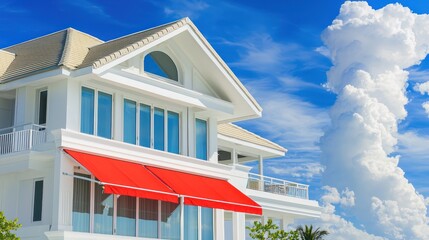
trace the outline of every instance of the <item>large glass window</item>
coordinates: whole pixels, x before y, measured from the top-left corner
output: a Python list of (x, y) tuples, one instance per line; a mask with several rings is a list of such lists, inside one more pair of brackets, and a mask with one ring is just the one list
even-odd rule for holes
[[(124, 124), (123, 128), (124, 136), (124, 142), (135, 144), (146, 147), (151, 147), (155, 149), (178, 154), (180, 153), (180, 114), (176, 112), (166, 110), (162, 108), (154, 107), (141, 103), (139, 104), (132, 100), (124, 99)], [(138, 118), (135, 117), (138, 113)]]
[(124, 112), (123, 116), (124, 118), (123, 125), (124, 123), (123, 132), (123, 138), (124, 142), (130, 143), (132, 144), (136, 144), (136, 102), (126, 99), (124, 101)]
[(97, 134), (98, 136), (106, 138), (111, 139), (112, 123), (112, 95), (106, 93), (100, 92), (98, 92), (98, 113), (97, 130)]
[(113, 200), (114, 194), (103, 194), (103, 188), (100, 184), (95, 184), (94, 201), (94, 233), (111, 234), (113, 233), (113, 208), (114, 198)]
[(196, 158), (204, 160), (207, 160), (207, 147), (208, 149), (207, 140), (208, 136), (207, 131), (207, 121), (199, 119), (196, 119), (196, 124), (195, 122), (196, 130)]
[[(74, 178), (73, 187), (73, 202), (72, 223), (73, 231), (82, 232), (90, 232), (89, 225), (90, 227), (90, 187), (91, 183), (85, 179)], [(81, 177), (90, 178), (90, 176), (82, 174), (77, 173), (75, 175)]]
[(164, 150), (164, 139), (165, 134), (164, 130), (164, 110), (160, 108), (155, 108), (154, 113), (154, 148), (160, 150)]
[(150, 147), (151, 137), (151, 107), (147, 105), (143, 104), (140, 104), (140, 124), (139, 145), (142, 146), (146, 147)]
[(118, 235), (131, 236), (136, 236), (136, 199), (135, 197), (123, 196), (118, 196), (117, 203), (117, 216), (116, 223), (117, 233)]
[(94, 134), (94, 98), (95, 94), (94, 90), (84, 87), (82, 87), (81, 106), (81, 132), (84, 133), (90, 134)]
[(174, 112), (168, 111), (168, 152), (174, 153), (178, 154), (180, 150), (179, 149), (179, 114)]
[(153, 238), (157, 238), (158, 236), (158, 202), (157, 200), (145, 199), (139, 199), (139, 221), (138, 223), (139, 227), (139, 231), (138, 236), (140, 237)]
[[(81, 133), (94, 134), (98, 136), (110, 139), (112, 138), (112, 95), (102, 92), (98, 91), (98, 92), (90, 88), (82, 87), (81, 98)], [(95, 133), (95, 121), (97, 127)], [(97, 104), (95, 104), (95, 99), (97, 99)], [(96, 117), (95, 112), (98, 112)], [(97, 105), (98, 109), (95, 109)]]
[(180, 239), (180, 205), (175, 203), (167, 202), (162, 202), (161, 207), (161, 238), (163, 239), (167, 239), (176, 240)]
[(33, 210), (33, 221), (41, 221), (42, 219), (43, 191), (43, 180), (38, 180), (34, 182)]
[(196, 206), (190, 206), (186, 205), (184, 208), (184, 222), (186, 223), (184, 226), (184, 231), (185, 239), (190, 240), (198, 240), (198, 207)]

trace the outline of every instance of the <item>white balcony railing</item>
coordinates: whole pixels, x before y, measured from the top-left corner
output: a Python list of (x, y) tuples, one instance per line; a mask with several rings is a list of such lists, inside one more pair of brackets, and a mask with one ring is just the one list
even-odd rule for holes
[(1, 129), (0, 130), (0, 155), (1, 155), (28, 150), (30, 150), (35, 146), (46, 142), (46, 130), (45, 132), (46, 127), (34, 124), (27, 124)]
[(250, 189), (262, 191), (276, 194), (288, 196), (305, 199), (309, 199), (308, 190), (309, 185), (302, 184), (288, 181), (284, 180), (260, 175), (252, 173), (249, 173), (248, 183), (247, 188)]

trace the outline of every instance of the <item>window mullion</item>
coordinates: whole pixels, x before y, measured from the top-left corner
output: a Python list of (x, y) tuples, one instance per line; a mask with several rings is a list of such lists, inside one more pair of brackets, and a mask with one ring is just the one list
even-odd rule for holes
[(164, 111), (164, 151), (168, 151), (168, 112), (165, 108)]
[(155, 106), (151, 105), (151, 113), (149, 114), (151, 114), (150, 118), (151, 116), (151, 121), (150, 125), (151, 134), (150, 147), (153, 148), (154, 148), (154, 107)]
[(140, 136), (140, 106), (141, 104), (140, 103), (136, 102), (136, 114), (135, 112), (136, 120), (136, 145), (140, 145), (140, 141), (141, 137)]
[[(94, 231), (94, 213), (95, 209), (94, 204), (95, 200), (94, 196), (95, 192), (95, 183), (92, 181), (90, 185), (90, 233), (93, 233)], [(95, 180), (94, 176), (91, 176), (91, 179), (94, 180)]]
[(139, 206), (140, 198), (136, 197), (136, 227), (135, 225), (136, 231), (136, 237), (140, 236), (139, 235)]
[(94, 129), (93, 132), (94, 130), (94, 136), (98, 136), (98, 90), (94, 90), (94, 121), (93, 125)]

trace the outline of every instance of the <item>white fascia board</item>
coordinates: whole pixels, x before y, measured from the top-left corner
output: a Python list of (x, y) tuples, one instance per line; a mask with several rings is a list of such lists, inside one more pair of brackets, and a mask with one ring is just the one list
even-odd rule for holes
[(246, 102), (257, 116), (261, 116), (261, 112), (258, 108), (249, 98), (244, 92), (238, 85), (232, 77), (222, 65), (216, 58), (210, 50), (201, 40), (193, 30), (188, 26), (187, 27), (191, 35), (206, 54), (221, 72), (234, 88), (238, 93)]
[(182, 28), (177, 29), (172, 32), (157, 39), (136, 50), (122, 56), (100, 67), (93, 70), (94, 73), (99, 74), (100, 74), (121, 63), (136, 56), (153, 47), (169, 39), (174, 37), (183, 32), (189, 30), (185, 27), (180, 27)]
[(234, 107), (232, 103), (206, 95), (189, 89), (153, 79), (148, 79), (147, 77), (141, 76), (135, 74), (113, 69), (112, 69), (99, 76), (100, 78), (108, 80), (111, 83), (126, 88), (128, 88), (134, 91), (138, 91), (154, 97), (176, 102), (186, 106), (194, 107), (207, 110), (213, 110), (229, 114), (234, 114)]
[(56, 77), (63, 76), (65, 77), (70, 76), (70, 71), (62, 67), (56, 69), (31, 75), (15, 80), (1, 84), (0, 85), (0, 91), (7, 91), (15, 89), (23, 86), (30, 85), (35, 82), (37, 82), (40, 80), (47, 79), (51, 79)]
[(271, 148), (263, 146), (245, 141), (238, 139), (230, 137), (220, 134), (218, 134), (218, 139), (221, 140), (235, 144), (244, 146), (260, 151), (278, 156), (278, 157), (285, 156), (285, 154), (286, 152), (281, 151)]
[(228, 180), (239, 177), (243, 178), (241, 171), (237, 171), (231, 166), (201, 160), (191, 157), (171, 153), (143, 147), (114, 140), (107, 139), (70, 130), (62, 129), (52, 131), (57, 148), (69, 149), (92, 154), (143, 164), (149, 165), (185, 172), (221, 179)]

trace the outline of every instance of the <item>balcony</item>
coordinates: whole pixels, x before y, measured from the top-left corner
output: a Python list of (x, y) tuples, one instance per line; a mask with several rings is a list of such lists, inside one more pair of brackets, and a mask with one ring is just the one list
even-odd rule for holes
[(0, 129), (0, 155), (1, 155), (33, 149), (33, 147), (46, 142), (46, 127), (34, 124), (26, 124), (24, 125), (15, 126), (7, 128)]
[(249, 173), (247, 188), (249, 189), (272, 193), (287, 196), (303, 199), (309, 199), (308, 189), (309, 185), (302, 184), (275, 178), (264, 176), (252, 173)]

